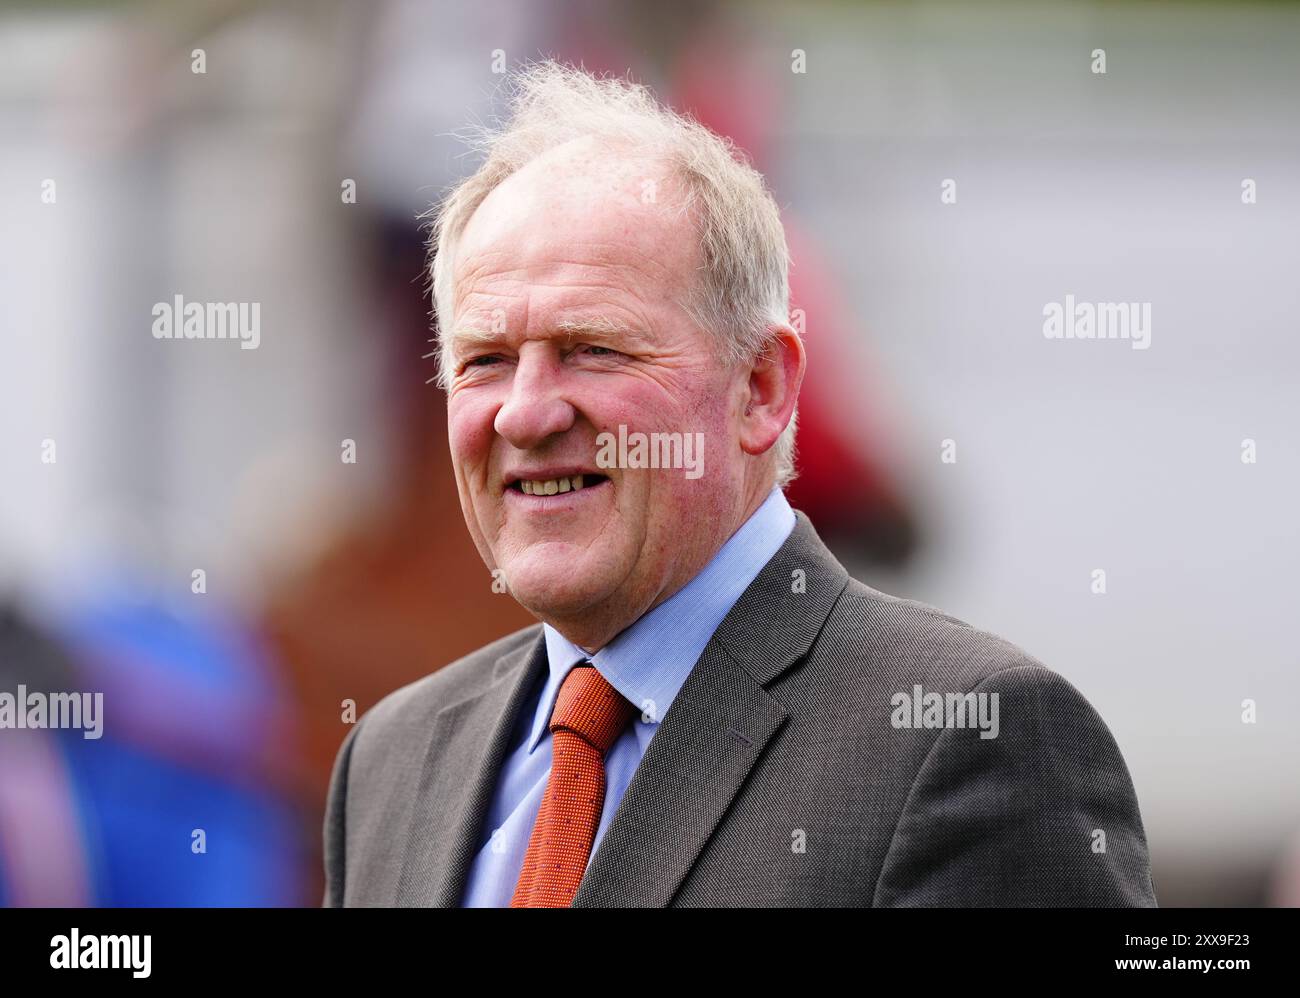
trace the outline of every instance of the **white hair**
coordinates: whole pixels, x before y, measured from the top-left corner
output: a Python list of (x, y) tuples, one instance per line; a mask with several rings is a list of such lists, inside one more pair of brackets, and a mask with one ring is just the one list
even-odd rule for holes
[[(572, 140), (592, 137), (607, 145), (648, 154), (665, 163), (680, 185), (683, 211), (694, 211), (703, 259), (701, 277), (681, 301), (699, 327), (712, 335), (723, 363), (748, 363), (772, 345), (772, 325), (789, 326), (789, 254), (777, 206), (760, 175), (730, 141), (660, 103), (648, 88), (617, 77), (600, 78), (576, 68), (548, 60), (524, 65), (510, 79), (508, 120), (499, 128), (476, 127), (462, 137), (485, 157), (478, 171), (452, 188), (440, 205), (424, 217), (432, 219), (431, 260), (432, 293), (441, 331), (439, 378), (445, 388), (452, 374), (445, 339), (454, 303), (451, 284), (455, 246), (473, 213), (493, 189), (536, 158)], [(794, 454), (797, 408), (774, 447), (776, 484), (783, 487), (795, 477)]]

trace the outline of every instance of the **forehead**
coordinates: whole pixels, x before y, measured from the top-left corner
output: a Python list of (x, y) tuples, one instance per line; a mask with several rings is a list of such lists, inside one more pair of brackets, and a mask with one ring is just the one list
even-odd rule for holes
[(456, 301), (494, 287), (569, 285), (637, 295), (680, 296), (694, 277), (699, 251), (695, 225), (680, 196), (680, 186), (662, 160), (599, 147), (589, 140), (578, 140), (541, 156), (494, 188), (470, 218), (455, 250), (453, 272)]

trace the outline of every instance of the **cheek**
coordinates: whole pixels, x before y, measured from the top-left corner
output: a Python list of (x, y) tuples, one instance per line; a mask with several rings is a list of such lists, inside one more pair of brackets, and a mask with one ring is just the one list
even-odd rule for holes
[(624, 383), (598, 384), (572, 396), (576, 407), (598, 432), (617, 432), (618, 425), (624, 425), (631, 429), (645, 426), (655, 410), (655, 400), (662, 409), (662, 396), (656, 396), (653, 388), (630, 380)]
[(736, 433), (736, 413), (737, 409), (734, 386), (727, 379), (715, 378), (708, 382), (702, 382), (702, 388), (683, 401), (683, 408), (680, 414), (682, 431), (702, 434), (704, 452), (706, 456), (705, 471), (710, 471), (709, 461), (712, 460), (714, 470), (718, 467), (717, 462), (727, 453)]
[(469, 469), (485, 463), (488, 457), (494, 432), (493, 425), (493, 408), (487, 400), (463, 396), (453, 396), (448, 403), (448, 431), (449, 447), (453, 461), (458, 469)]
[(594, 392), (584, 400), (584, 409), (599, 430), (615, 431), (620, 423), (632, 430), (649, 431), (653, 430), (686, 432), (714, 430), (727, 425), (730, 386), (723, 380), (711, 376), (705, 371), (687, 371), (670, 383), (650, 383), (634, 380)]

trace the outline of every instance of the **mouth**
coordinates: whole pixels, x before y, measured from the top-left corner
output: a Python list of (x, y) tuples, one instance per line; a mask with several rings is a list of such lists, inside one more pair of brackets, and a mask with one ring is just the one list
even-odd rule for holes
[(608, 477), (602, 474), (586, 472), (540, 478), (528, 477), (512, 477), (506, 481), (505, 491), (533, 497), (548, 497), (584, 491), (609, 483)]

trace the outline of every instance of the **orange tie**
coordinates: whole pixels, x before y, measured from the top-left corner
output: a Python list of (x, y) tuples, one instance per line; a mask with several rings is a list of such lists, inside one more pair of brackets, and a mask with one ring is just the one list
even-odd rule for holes
[(591, 664), (579, 664), (570, 671), (559, 691), (549, 727), (553, 737), (553, 764), (510, 907), (570, 907), (584, 873), (603, 807), (605, 792), (604, 756), (637, 711)]

